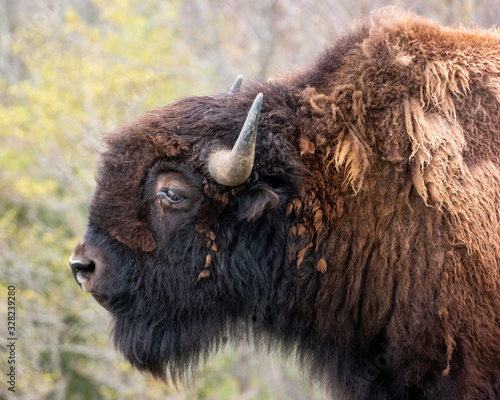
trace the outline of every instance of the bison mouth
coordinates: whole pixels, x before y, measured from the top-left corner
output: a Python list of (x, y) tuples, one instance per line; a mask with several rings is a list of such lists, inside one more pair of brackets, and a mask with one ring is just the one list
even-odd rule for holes
[(110, 310), (109, 305), (109, 299), (106, 295), (94, 292), (90, 292), (90, 293), (97, 302), (100, 305), (104, 308), (109, 311)]
[(71, 265), (75, 279), (78, 284), (83, 291), (92, 295), (95, 300), (103, 307), (108, 310), (108, 304), (109, 300), (108, 296), (101, 293), (95, 289), (95, 283), (92, 275), (95, 269), (94, 263), (89, 267), (83, 267), (78, 265), (73, 264)]

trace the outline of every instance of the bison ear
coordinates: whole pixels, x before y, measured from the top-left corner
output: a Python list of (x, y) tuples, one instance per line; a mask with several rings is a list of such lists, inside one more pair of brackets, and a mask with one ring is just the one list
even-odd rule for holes
[(261, 216), (264, 212), (275, 208), (279, 203), (280, 199), (277, 193), (270, 187), (264, 184), (260, 184), (259, 186), (252, 188), (250, 193), (246, 195), (244, 200), (242, 201), (239, 214), (240, 219), (251, 221)]

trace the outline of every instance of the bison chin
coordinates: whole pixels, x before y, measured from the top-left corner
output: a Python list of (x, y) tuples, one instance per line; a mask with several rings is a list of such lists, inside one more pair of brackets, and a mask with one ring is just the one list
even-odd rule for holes
[(166, 315), (161, 322), (148, 316), (124, 317), (116, 316), (113, 333), (116, 347), (134, 367), (142, 371), (150, 372), (154, 377), (167, 382), (169, 377), (174, 383), (181, 379), (187, 378), (188, 374), (195, 370), (200, 361), (205, 361), (212, 352), (220, 348), (226, 340), (226, 334), (234, 335), (237, 330), (235, 326), (228, 327), (222, 315), (210, 315), (210, 322), (199, 313), (179, 315), (169, 314), (169, 310), (165, 310)]
[[(174, 382), (187, 378), (189, 373), (194, 371), (199, 362), (206, 360), (210, 353), (217, 350), (223, 343), (223, 338), (229, 334), (235, 335), (237, 330), (227, 322), (226, 310), (217, 302), (205, 301), (206, 291), (193, 292), (193, 288), (181, 281), (157, 274), (152, 276), (131, 277), (128, 294), (125, 299), (117, 292), (109, 298), (106, 309), (111, 312), (113, 319), (112, 336), (116, 347), (134, 367), (142, 371), (149, 372), (156, 378), (166, 382), (170, 379)], [(147, 289), (147, 283), (153, 281), (164, 288), (160, 291)], [(138, 269), (149, 269), (142, 264)], [(191, 280), (196, 284), (196, 278)]]

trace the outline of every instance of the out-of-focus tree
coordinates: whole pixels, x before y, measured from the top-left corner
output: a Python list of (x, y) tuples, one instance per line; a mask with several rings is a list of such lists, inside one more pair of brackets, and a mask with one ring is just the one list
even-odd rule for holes
[[(324, 397), (306, 384), (295, 368), (283, 367), (276, 360), (257, 354), (249, 347), (223, 353), (202, 368), (196, 381), (189, 386), (172, 389), (132, 370), (112, 348), (107, 337), (109, 317), (89, 296), (82, 293), (73, 281), (66, 262), (75, 243), (85, 230), (86, 210), (94, 185), (93, 178), (101, 135), (136, 117), (147, 109), (159, 107), (181, 96), (227, 91), (235, 76), (241, 73), (248, 79), (263, 78), (306, 66), (318, 51), (351, 26), (354, 19), (388, 3), (411, 9), (446, 24), (474, 24), (487, 27), (500, 21), (499, 0), (285, 0), (173, 0), (165, 3), (152, 0), (0, 0), (0, 293), (5, 293), (9, 285), (16, 285), (18, 342), (16, 363), (18, 377), (17, 398), (26, 399), (317, 399)], [(6, 398), (6, 381), (0, 382), (0, 399)], [(7, 371), (6, 358), (1, 358), (0, 369)], [(0, 318), (6, 320), (2, 306)]]
[(389, 5), (397, 6), (403, 9), (408, 9), (447, 25), (472, 25), (490, 27), (500, 22), (500, 4), (499, 0), (401, 0), (251, 0), (243, 2), (232, 0), (183, 0), (181, 10), (182, 30), (177, 33), (196, 55), (200, 66), (210, 72), (214, 89), (225, 87), (232, 78), (241, 73), (249, 78), (267, 79), (271, 75), (306, 66), (311, 59), (338, 35), (350, 28), (355, 20), (368, 16), (371, 11)]

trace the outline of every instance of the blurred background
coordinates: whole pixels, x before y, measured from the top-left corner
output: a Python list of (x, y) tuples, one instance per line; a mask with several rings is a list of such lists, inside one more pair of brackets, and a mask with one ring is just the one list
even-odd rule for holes
[[(248, 0), (244, 2), (231, 0), (0, 0), (0, 341), (2, 348), (0, 358), (0, 400), (10, 398), (51, 400), (152, 399), (326, 399), (321, 389), (310, 385), (307, 378), (293, 362), (258, 352), (249, 346), (228, 349), (200, 368), (194, 380), (175, 388), (169, 388), (133, 370), (114, 349), (108, 337), (110, 319), (91, 297), (83, 293), (73, 280), (67, 262), (73, 247), (85, 231), (87, 205), (91, 197), (100, 136), (135, 118), (148, 109), (159, 107), (183, 96), (226, 92), (239, 73), (247, 80), (264, 79), (306, 66), (320, 50), (352, 25), (353, 21), (384, 5), (395, 4), (448, 25), (472, 25), (490, 27), (500, 23), (500, 0)], [(10, 285), (16, 286), (16, 393), (7, 391), (7, 292)]]

